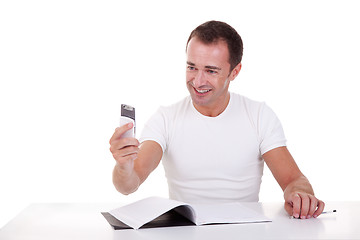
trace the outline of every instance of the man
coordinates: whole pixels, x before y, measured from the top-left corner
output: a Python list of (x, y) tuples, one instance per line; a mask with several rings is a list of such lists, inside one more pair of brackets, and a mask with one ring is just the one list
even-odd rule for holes
[(272, 110), (263, 103), (256, 102), (234, 93), (228, 91), (230, 82), (234, 80), (240, 72), (243, 47), (241, 38), (231, 26), (223, 22), (211, 21), (198, 26), (191, 34), (186, 47), (187, 59), (186, 82), (190, 95), (183, 100), (168, 107), (161, 107), (145, 126), (140, 141), (134, 138), (120, 138), (124, 133), (134, 126), (130, 124), (117, 128), (110, 141), (110, 149), (116, 162), (113, 173), (113, 181), (117, 190), (124, 194), (129, 194), (137, 190), (162, 159), (169, 187), (170, 198), (187, 202), (220, 202), (243, 201), (258, 201), (258, 197), (263, 170), (264, 160), (284, 192), (285, 208), (289, 215), (304, 219), (319, 216), (324, 208), (324, 203), (316, 198), (309, 182), (299, 169), (286, 147), (284, 134), (280, 122)]

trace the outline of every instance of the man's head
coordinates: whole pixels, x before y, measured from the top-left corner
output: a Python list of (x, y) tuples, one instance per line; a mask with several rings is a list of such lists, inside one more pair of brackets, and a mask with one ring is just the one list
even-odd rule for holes
[(240, 36), (235, 29), (226, 23), (218, 21), (209, 21), (200, 25), (192, 31), (187, 41), (186, 50), (191, 39), (197, 37), (201, 41), (206, 44), (215, 43), (219, 41), (225, 41), (228, 47), (229, 55), (230, 71), (241, 62), (243, 53), (243, 44), (242, 40)]
[(224, 23), (212, 21), (203, 24), (196, 28), (191, 34), (187, 43), (186, 51), (187, 57), (186, 83), (193, 102), (194, 107), (202, 114), (208, 116), (217, 116), (224, 111), (230, 99), (230, 94), (228, 90), (230, 82), (233, 81), (241, 70), (242, 44), (241, 38), (232, 27)]

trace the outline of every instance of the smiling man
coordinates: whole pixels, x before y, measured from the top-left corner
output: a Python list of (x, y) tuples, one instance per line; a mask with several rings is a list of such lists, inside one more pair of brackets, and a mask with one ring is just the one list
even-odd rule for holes
[(194, 107), (201, 113), (206, 116), (215, 117), (225, 110), (230, 100), (230, 94), (228, 91), (230, 81), (234, 80), (241, 68), (241, 64), (240, 62), (232, 69), (229, 60), (229, 53), (227, 43), (223, 40), (217, 40), (212, 43), (205, 43), (194, 34), (196, 36), (191, 36), (187, 46), (187, 66), (186, 79), (188, 90), (189, 90)]
[(110, 141), (110, 149), (116, 162), (113, 173), (113, 181), (117, 190), (124, 194), (129, 194), (137, 190), (162, 160), (168, 182), (170, 198), (191, 203), (227, 202), (242, 201), (258, 201), (263, 168), (265, 162), (284, 192), (285, 210), (292, 216), (303, 219), (319, 216), (324, 208), (324, 203), (316, 198), (310, 183), (300, 170), (286, 147), (286, 141), (280, 121), (275, 114), (266, 104), (254, 101), (228, 90), (230, 82), (234, 80), (240, 72), (243, 47), (241, 37), (232, 27), (225, 23), (211, 20), (193, 30), (187, 42), (186, 83), (190, 95), (179, 102), (169, 106), (160, 108), (150, 119), (144, 127), (140, 140), (133, 138), (120, 138), (123, 134), (134, 126), (130, 124), (117, 128)]

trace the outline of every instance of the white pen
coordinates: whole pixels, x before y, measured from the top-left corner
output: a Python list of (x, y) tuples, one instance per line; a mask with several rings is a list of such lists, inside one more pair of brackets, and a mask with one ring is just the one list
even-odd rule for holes
[(323, 211), (322, 214), (334, 213), (338, 211), (336, 210), (333, 210), (329, 211)]
[[(337, 212), (337, 210), (332, 210), (328, 211), (324, 211), (320, 214), (328, 214)], [(296, 219), (294, 216), (290, 216), (291, 219)]]

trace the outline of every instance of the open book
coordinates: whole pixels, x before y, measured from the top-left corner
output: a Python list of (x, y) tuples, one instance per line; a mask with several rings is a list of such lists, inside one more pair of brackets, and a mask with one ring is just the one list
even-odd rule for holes
[(113, 210), (107, 213), (102, 213), (103, 215), (114, 229), (133, 229), (159, 227), (197, 225), (213, 224), (234, 223), (244, 223), (267, 222), (272, 221), (260, 213), (259, 213), (242, 205), (240, 202), (231, 203), (209, 204), (189, 204), (169, 199), (158, 197), (150, 197)]

